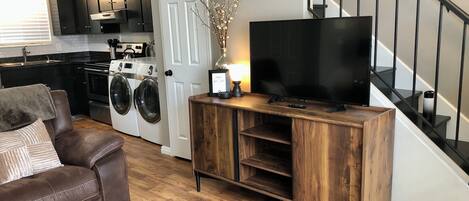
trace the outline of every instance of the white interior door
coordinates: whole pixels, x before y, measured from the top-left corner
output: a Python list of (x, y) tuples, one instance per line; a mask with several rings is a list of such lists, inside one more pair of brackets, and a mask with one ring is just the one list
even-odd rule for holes
[(188, 98), (190, 96), (208, 92), (208, 71), (211, 67), (210, 34), (208, 28), (204, 27), (193, 11), (198, 0), (160, 0), (160, 12), (162, 32), (163, 47), (165, 71), (170, 75), (172, 71), (172, 76), (166, 76), (167, 89), (168, 111), (171, 154), (182, 158), (191, 159), (190, 131)]

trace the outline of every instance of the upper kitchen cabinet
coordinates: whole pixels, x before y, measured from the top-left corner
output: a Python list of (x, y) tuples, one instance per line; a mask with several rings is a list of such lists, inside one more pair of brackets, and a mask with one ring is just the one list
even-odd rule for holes
[(90, 16), (90, 14), (98, 13), (99, 9), (98, 0), (75, 0), (76, 16), (76, 20), (77, 32), (80, 34), (84, 34), (101, 33), (101, 27), (100, 23), (95, 21), (91, 21)]
[(144, 31), (147, 32), (153, 32), (153, 20), (152, 11), (151, 0), (142, 0), (142, 9), (143, 15)]
[(50, 0), (51, 13), (52, 17), (52, 23), (54, 35), (59, 35), (76, 34), (77, 32), (75, 16), (75, 8), (74, 1), (66, 0)]
[(114, 10), (125, 10), (126, 8), (126, 1), (124, 0), (99, 0), (99, 5), (101, 13), (102, 12)]
[(128, 24), (128, 28), (130, 32), (152, 32), (153, 30), (152, 14), (151, 5), (151, 0), (127, 0), (127, 6)]
[[(52, 15), (52, 24), (54, 31), (54, 35), (83, 34), (116, 33), (121, 32), (152, 32), (153, 30), (151, 0), (50, 0)], [(119, 11), (120, 16), (119, 20), (107, 19), (98, 19), (92, 20), (90, 16), (94, 14), (112, 15), (106, 11)]]

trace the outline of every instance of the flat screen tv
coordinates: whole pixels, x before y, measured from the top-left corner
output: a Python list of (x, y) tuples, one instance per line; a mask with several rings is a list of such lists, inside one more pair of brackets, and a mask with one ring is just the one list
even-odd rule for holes
[(317, 100), (336, 105), (350, 104), (368, 106), (370, 94), (370, 76), (372, 33), (372, 17), (350, 17), (348, 18), (310, 19), (300, 20), (250, 22), (251, 91), (255, 93), (260, 93), (275, 96)]

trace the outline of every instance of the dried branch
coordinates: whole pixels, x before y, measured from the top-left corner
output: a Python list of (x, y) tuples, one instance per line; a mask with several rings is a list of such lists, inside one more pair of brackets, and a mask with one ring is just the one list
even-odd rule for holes
[[(199, 0), (205, 12), (201, 12), (198, 8), (197, 3), (194, 10), (193, 8), (192, 11), (199, 18), (203, 25), (208, 27), (211, 31), (217, 37), (217, 41), (221, 49), (226, 48), (227, 44), (228, 35), (228, 31), (230, 23), (234, 20), (234, 16), (236, 12), (239, 5), (240, 0)], [(208, 21), (206, 20), (208, 16)]]

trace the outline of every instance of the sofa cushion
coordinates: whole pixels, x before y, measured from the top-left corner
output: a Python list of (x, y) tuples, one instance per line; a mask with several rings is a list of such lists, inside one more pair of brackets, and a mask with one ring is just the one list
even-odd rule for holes
[(65, 166), (57, 168), (36, 175), (11, 182), (6, 184), (0, 185), (0, 198), (5, 200), (14, 201), (33, 200), (50, 201), (71, 201), (94, 200), (98, 200), (100, 199), (98, 182), (95, 174), (92, 170), (75, 166)]
[(41, 119), (38, 119), (37, 121), (28, 126), (14, 131), (4, 132), (0, 133), (0, 184), (12, 181), (33, 174), (40, 173), (56, 167), (62, 166), (62, 165), (54, 148), (47, 130)]

